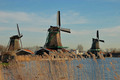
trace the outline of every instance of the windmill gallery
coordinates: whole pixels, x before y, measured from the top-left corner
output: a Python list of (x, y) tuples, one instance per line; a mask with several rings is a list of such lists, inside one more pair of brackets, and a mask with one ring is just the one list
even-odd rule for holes
[[(62, 32), (71, 33), (70, 29), (62, 28), (61, 27), (60, 12), (59, 10), (57, 13), (57, 26), (50, 26), (50, 28), (48, 30), (48, 35), (46, 39), (45, 45), (35, 52), (35, 55), (43, 55), (45, 51), (47, 54), (48, 54), (52, 52), (57, 51), (69, 52), (66, 48), (68, 47), (64, 47), (62, 46), (61, 37), (61, 30)], [(18, 24), (17, 25), (18, 35), (15, 35), (11, 36), (6, 50), (6, 53), (2, 54), (1, 56), (1, 60), (4, 62), (8, 62), (7, 59), (13, 57), (17, 55), (34, 55), (34, 52), (30, 51), (32, 50), (24, 49), (22, 47), (22, 43), (21, 39), (23, 36), (20, 32), (20, 30)], [(104, 42), (104, 40), (100, 40), (99, 37), (99, 31), (97, 31), (97, 37), (95, 40), (93, 37), (93, 41), (92, 46), (88, 52), (88, 53), (90, 52), (96, 55), (97, 57), (97, 52), (102, 52), (102, 51), (99, 46), (99, 42)]]

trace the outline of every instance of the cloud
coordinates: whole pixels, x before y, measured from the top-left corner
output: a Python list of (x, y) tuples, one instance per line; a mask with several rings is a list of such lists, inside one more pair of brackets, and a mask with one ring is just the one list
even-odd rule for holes
[(120, 26), (118, 26), (109, 28), (100, 29), (102, 33), (103, 31), (104, 35), (104, 36), (108, 36), (115, 37), (119, 36), (120, 32)]
[[(54, 25), (52, 26), (56, 25), (57, 21), (57, 13), (55, 12), (56, 13), (51, 15), (47, 14), (40, 14), (42, 13), (38, 14), (33, 13), (19, 12), (14, 12), (0, 11), (0, 23), (7, 24), (5, 25), (0, 24), (0, 31), (14, 31), (12, 30), (16, 31), (16, 25), (15, 27), (16, 23), (19, 23), (23, 25), (21, 26), (20, 24), (20, 29), (24, 31), (31, 32), (46, 32), (50, 25)], [(61, 13), (61, 17), (62, 25), (65, 24), (80, 24), (87, 23), (87, 19), (86, 19), (82, 16), (80, 16), (80, 13), (72, 11), (67, 11), (69, 12), (65, 12)], [(73, 34), (76, 34), (75, 30), (74, 32), (73, 30)], [(78, 33), (81, 34), (83, 34), (83, 32)], [(14, 23), (15, 25), (13, 25)]]
[[(102, 36), (115, 37), (119, 37), (120, 31), (120, 26), (118, 26), (114, 27), (106, 28), (98, 29), (100, 33), (104, 34)], [(71, 33), (72, 31), (72, 35), (82, 35), (82, 36), (86, 35), (95, 34), (95, 30), (78, 30), (80, 31), (76, 30), (72, 30)]]
[[(45, 33), (47, 30), (47, 28), (42, 28), (36, 27), (32, 27), (26, 28), (28, 27), (24, 27), (20, 28), (20, 32), (21, 31), (34, 32), (36, 32)], [(17, 29), (18, 28), (10, 27), (0, 27), (0, 31), (16, 31)]]
[(23, 28), (20, 30), (30, 32), (36, 32), (45, 33), (47, 30), (47, 28), (42, 28), (34, 27), (30, 27), (28, 28)]
[(14, 30), (14, 28), (6, 27), (0, 27), (0, 31), (9, 31)]
[[(21, 30), (31, 32), (43, 32), (47, 31), (48, 27), (51, 25), (56, 25), (56, 18), (57, 14), (56, 13), (51, 15), (47, 14), (49, 15), (43, 14), (45, 15), (40, 15), (33, 13), (17, 12), (10, 12), (0, 11), (0, 23), (3, 23), (11, 24), (12, 22), (12, 24), (15, 23), (13, 24), (20, 23), (25, 24), (21, 29)], [(80, 15), (80, 13), (72, 11), (67, 11), (69, 12), (65, 12), (61, 13), (61, 18), (62, 24), (83, 24), (88, 23), (88, 21), (85, 17)], [(106, 28), (100, 29), (100, 33), (104, 34), (104, 36), (113, 36), (111, 37), (119, 36), (120, 32), (119, 29), (120, 31), (120, 26), (115, 26), (117, 27)], [(71, 31), (73, 35), (87, 35), (91, 34), (95, 32), (94, 30), (82, 30), (76, 31), (78, 30), (73, 30)], [(15, 30), (17, 29), (9, 26), (11, 25), (9, 25), (2, 27), (2, 25), (0, 24), (0, 31), (8, 31)]]
[(30, 24), (39, 25), (37, 24), (42, 25), (48, 25), (46, 24), (50, 25), (50, 23), (53, 24), (54, 22), (53, 21), (54, 15), (52, 15), (48, 18), (42, 15), (38, 15), (34, 13), (30, 13), (20, 12), (10, 12), (0, 11), (0, 23), (10, 23), (8, 24), (15, 23), (13, 24), (19, 23), (23, 23)]
[(88, 22), (88, 21), (85, 17), (80, 15), (80, 13), (72, 11), (67, 11), (69, 12), (63, 13), (62, 20), (64, 24), (84, 24)]
[(71, 33), (72, 31), (72, 35), (88, 35), (94, 32), (92, 31), (94, 30), (82, 30), (76, 31), (78, 30), (72, 30)]
[[(115, 37), (118, 37), (120, 33), (120, 26), (117, 26), (115, 27), (108, 28), (98, 29), (100, 33), (105, 34), (101, 36)], [(28, 27), (30, 28), (26, 27), (20, 27), (21, 32), (22, 31), (29, 32), (35, 32), (42, 33), (46, 33), (48, 28), (34, 27)], [(80, 36), (90, 35), (91, 33), (91, 35), (94, 34), (95, 34), (95, 30), (78, 30), (80, 31), (76, 30), (71, 30), (71, 35), (75, 35), (73, 36), (77, 35), (76, 36), (82, 35)], [(0, 27), (0, 31), (16, 31), (17, 29), (18, 28), (10, 27)]]
[[(41, 15), (43, 14), (40, 15), (33, 13), (17, 12), (10, 12), (0, 11), (0, 22), (3, 23), (31, 23), (35, 24), (46, 25), (47, 24), (48, 25), (52, 24), (56, 25), (56, 18), (57, 14), (56, 13), (52, 15), (47, 14)], [(63, 11), (62, 16), (62, 20), (64, 24), (78, 24), (85, 23), (88, 21), (82, 16), (80, 16), (80, 14), (76, 12), (71, 11), (64, 13)]]
[(0, 11), (0, 19), (1, 23), (7, 23), (16, 22), (14, 23), (19, 22), (28, 22), (32, 20), (32, 19), (29, 17), (33, 15), (31, 14), (27, 15), (29, 14), (22, 12), (8, 12)]

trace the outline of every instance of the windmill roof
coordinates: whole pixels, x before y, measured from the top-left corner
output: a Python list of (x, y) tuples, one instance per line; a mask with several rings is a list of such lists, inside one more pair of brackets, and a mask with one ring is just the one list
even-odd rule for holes
[(35, 53), (30, 50), (26, 49), (22, 49), (18, 51), (17, 52), (16, 54), (20, 55), (29, 54), (33, 54)]
[(42, 50), (46, 51), (50, 51), (48, 49), (44, 48), (40, 48), (38, 51)]

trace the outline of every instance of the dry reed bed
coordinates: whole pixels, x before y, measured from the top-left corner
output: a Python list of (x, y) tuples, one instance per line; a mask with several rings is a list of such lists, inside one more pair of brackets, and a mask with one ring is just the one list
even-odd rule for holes
[[(109, 62), (109, 63), (111, 66), (111, 70), (105, 63), (107, 63), (107, 62), (105, 62), (105, 58), (99, 53), (98, 54), (101, 60), (101, 63), (99, 64), (94, 54), (90, 53), (91, 54), (93, 59), (89, 59), (87, 60), (81, 55), (79, 55), (79, 57), (74, 53), (70, 53), (72, 54), (65, 52), (67, 53), (59, 52), (61, 53), (55, 52), (49, 55), (48, 56), (45, 52), (43, 56), (33, 56), (29, 55), (25, 56), (16, 56), (15, 59), (10, 62), (8, 66), (0, 65), (0, 80), (102, 80), (106, 80), (106, 76), (108, 77), (110, 77), (111, 71), (112, 68), (113, 70), (113, 74), (115, 74), (113, 78), (119, 80), (120, 76), (119, 75), (116, 71), (115, 69), (115, 65), (112, 63), (116, 63), (118, 62), (114, 61)], [(86, 53), (88, 56), (89, 58), (90, 56), (90, 55)], [(107, 75), (106, 75), (106, 71), (108, 72)], [(101, 64), (103, 65), (100, 65)]]

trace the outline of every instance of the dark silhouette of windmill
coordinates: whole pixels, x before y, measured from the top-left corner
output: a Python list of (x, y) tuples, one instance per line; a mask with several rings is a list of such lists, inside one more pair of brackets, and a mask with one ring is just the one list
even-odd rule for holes
[(10, 37), (10, 40), (8, 44), (8, 49), (7, 47), (8, 51), (14, 51), (18, 50), (22, 48), (22, 43), (21, 39), (23, 36), (20, 32), (18, 24), (17, 25), (18, 35), (14, 35)]
[(61, 28), (60, 14), (60, 11), (58, 11), (57, 14), (57, 26), (50, 26), (50, 28), (48, 30), (48, 36), (46, 40), (46, 42), (44, 46), (46, 48), (56, 50), (66, 48), (62, 46), (61, 39), (61, 33), (60, 35), (61, 31), (69, 33), (71, 33), (70, 30), (71, 29)]
[(99, 31), (97, 29), (96, 37), (98, 38), (93, 38), (92, 41), (92, 45), (90, 51), (90, 52), (95, 53), (100, 51), (99, 42), (104, 42), (104, 40), (100, 40), (99, 37)]

